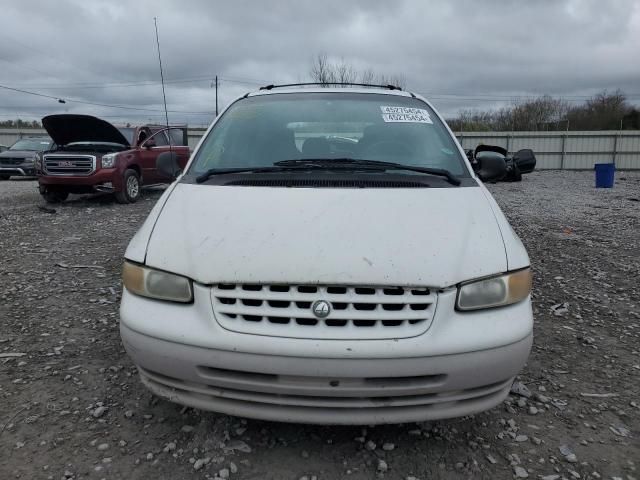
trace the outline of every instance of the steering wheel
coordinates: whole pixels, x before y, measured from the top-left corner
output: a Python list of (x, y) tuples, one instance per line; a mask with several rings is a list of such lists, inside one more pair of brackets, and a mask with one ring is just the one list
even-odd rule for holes
[(360, 153), (366, 158), (370, 153), (400, 154), (406, 156), (413, 156), (413, 151), (405, 144), (396, 140), (379, 140), (372, 143), (364, 148)]

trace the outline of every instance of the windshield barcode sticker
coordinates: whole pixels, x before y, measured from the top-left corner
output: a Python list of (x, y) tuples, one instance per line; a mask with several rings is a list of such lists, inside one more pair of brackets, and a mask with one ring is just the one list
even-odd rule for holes
[(382, 116), (384, 122), (426, 123), (431, 124), (434, 124), (430, 117), (428, 111), (424, 109), (404, 107), (388, 106), (381, 106)]

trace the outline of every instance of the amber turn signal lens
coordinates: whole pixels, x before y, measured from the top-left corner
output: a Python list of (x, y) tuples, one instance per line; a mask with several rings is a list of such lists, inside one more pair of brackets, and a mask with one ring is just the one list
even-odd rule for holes
[(509, 295), (513, 303), (525, 299), (530, 293), (532, 289), (532, 273), (529, 267), (528, 269), (521, 270), (508, 275)]
[(456, 307), (459, 310), (475, 310), (503, 306), (513, 304), (521, 301), (527, 298), (531, 291), (532, 285), (532, 274), (530, 268), (520, 270), (496, 276), (463, 283), (459, 286)]

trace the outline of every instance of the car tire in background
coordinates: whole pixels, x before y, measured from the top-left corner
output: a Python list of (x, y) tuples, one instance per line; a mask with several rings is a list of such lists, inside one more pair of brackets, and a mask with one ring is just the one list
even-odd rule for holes
[(2, 180), (6, 180), (10, 179), (10, 175), (3, 174), (1, 175), (0, 176), (0, 181)]
[(40, 194), (44, 198), (46, 202), (51, 204), (60, 203), (66, 200), (68, 196), (68, 192), (46, 191)]
[(123, 191), (113, 193), (117, 202), (123, 204), (130, 203), (134, 203), (139, 199), (141, 187), (139, 174), (134, 169), (127, 169), (124, 174), (123, 179)]

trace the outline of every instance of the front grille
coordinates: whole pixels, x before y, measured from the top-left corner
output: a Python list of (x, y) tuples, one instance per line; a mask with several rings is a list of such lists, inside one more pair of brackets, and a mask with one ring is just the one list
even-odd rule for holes
[(240, 390), (247, 390), (259, 392), (272, 392), (277, 391), (281, 394), (287, 394), (307, 396), (370, 397), (381, 397), (410, 395), (432, 391), (442, 386), (447, 379), (447, 375), (443, 373), (406, 376), (398, 375), (387, 377), (352, 377), (339, 375), (330, 377), (322, 376), (307, 376), (265, 373), (239, 370), (231, 370), (199, 365), (197, 369), (199, 377), (209, 385)]
[[(419, 335), (429, 327), (436, 305), (437, 295), (424, 287), (326, 285), (305, 285), (219, 284), (212, 288), (212, 302), (217, 321), (226, 329), (238, 332), (282, 337), (324, 339), (371, 339), (404, 338)], [(330, 313), (324, 318), (319, 318), (312, 309), (317, 301), (326, 301), (330, 306)]]
[(19, 165), (25, 162), (26, 160), (25, 158), (7, 157), (0, 157), (0, 166), (12, 166)]
[(94, 172), (96, 167), (96, 157), (89, 155), (44, 155), (44, 170), (46, 174), (53, 175), (88, 175)]

